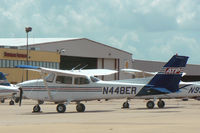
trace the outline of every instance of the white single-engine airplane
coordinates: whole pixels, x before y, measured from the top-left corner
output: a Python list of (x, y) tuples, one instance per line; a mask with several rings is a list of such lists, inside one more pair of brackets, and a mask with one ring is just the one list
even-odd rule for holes
[[(20, 88), (20, 106), (21, 104), (22, 92), (25, 97), (30, 99), (44, 101), (48, 101), (58, 103), (57, 108), (57, 112), (62, 113), (66, 111), (66, 105), (72, 102), (77, 102), (76, 110), (79, 112), (85, 112), (85, 105), (80, 102), (85, 101), (105, 99), (113, 99), (126, 98), (131, 99), (137, 97), (141, 97), (146, 96), (163, 94), (176, 93), (179, 89), (178, 85), (180, 81), (183, 69), (186, 65), (188, 58), (189, 57), (183, 56), (174, 55), (164, 67), (151, 79), (149, 83), (145, 84), (131, 83), (126, 83), (110, 81), (102, 81), (94, 77), (95, 74), (86, 74), (82, 72), (76, 71), (61, 70), (45, 68), (41, 67), (25, 66), (16, 66), (22, 68), (26, 68), (30, 70), (33, 68), (32, 70), (41, 72), (43, 79), (40, 79), (27, 81), (17, 84)], [(33, 107), (33, 112), (40, 112), (41, 108), (38, 104)], [(50, 74), (46, 78), (44, 77), (45, 73)], [(148, 103), (147, 102), (148, 106), (152, 106), (152, 103)]]
[[(160, 100), (163, 99), (195, 99), (199, 100), (200, 96), (200, 76), (198, 75), (188, 75), (185, 73), (184, 73), (181, 78), (181, 80), (179, 84), (179, 91), (176, 93), (172, 93), (156, 95), (148, 95), (142, 96), (138, 95), (135, 97), (133, 98), (138, 99), (153, 99), (153, 101), (148, 101), (147, 106), (147, 108), (153, 108), (155, 104), (154, 103), (156, 99), (160, 99), (159, 100), (157, 104), (157, 105), (159, 108), (163, 108), (165, 105), (164, 101)], [(153, 75), (154, 77), (157, 72), (150, 72), (134, 69), (122, 69), (122, 71), (127, 73), (139, 75), (147, 75), (147, 77), (143, 76), (146, 78), (129, 79), (128, 82), (137, 82), (144, 83), (144, 84), (149, 82), (152, 78)], [(152, 106), (148, 106), (148, 103), (151, 103)], [(127, 106), (123, 106), (123, 108), (127, 108)], [(150, 77), (148, 76), (152, 76)]]
[[(19, 90), (18, 87), (13, 85), (8, 82), (5, 76), (1, 71), (0, 73), (0, 98), (2, 103), (4, 103), (4, 100), (8, 98), (11, 98), (11, 100), (9, 103), (10, 105), (14, 105), (14, 101), (12, 99), (14, 99), (16, 94), (20, 91)], [(17, 102), (17, 99), (16, 100)]]

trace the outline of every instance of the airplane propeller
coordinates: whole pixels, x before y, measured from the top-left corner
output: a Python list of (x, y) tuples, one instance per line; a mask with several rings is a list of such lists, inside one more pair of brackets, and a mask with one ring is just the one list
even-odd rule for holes
[(19, 106), (21, 106), (23, 94), (23, 92), (22, 88), (19, 88), (20, 92), (20, 93)]

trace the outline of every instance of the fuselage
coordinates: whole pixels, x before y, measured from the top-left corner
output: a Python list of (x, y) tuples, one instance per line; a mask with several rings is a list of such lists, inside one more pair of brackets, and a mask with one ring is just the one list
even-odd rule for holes
[(181, 98), (195, 98), (193, 99), (200, 97), (200, 83), (198, 82), (180, 82), (179, 87), (179, 91), (172, 93), (157, 95), (141, 96), (139, 97), (137, 96), (134, 98), (139, 99), (155, 99), (153, 98), (160, 99), (167, 99), (178, 98), (176, 99)]
[(122, 83), (118, 83), (110, 81), (96, 81), (94, 82), (90, 81), (86, 83), (88, 84), (65, 84), (53, 82), (51, 83), (47, 82), (45, 83), (43, 79), (38, 79), (40, 80), (34, 80), (26, 81), (17, 85), (23, 89), (23, 96), (24, 96), (31, 99), (37, 100), (50, 101), (56, 102), (77, 101), (82, 101), (86, 100), (86, 101), (90, 100), (107, 99), (130, 98), (134, 98), (134, 97), (137, 93), (143, 86), (143, 84)]
[(180, 90), (177, 92), (166, 94), (153, 95), (141, 96), (137, 96), (137, 93), (145, 86), (149, 79), (148, 80), (144, 79), (144, 82), (140, 81), (140, 85), (130, 81), (129, 79), (129, 82), (103, 81), (99, 80), (94, 77), (89, 76), (79, 77), (73, 76), (69, 77), (69, 76), (64, 77), (66, 76), (53, 75), (55, 76), (50, 76), (43, 80), (44, 79), (39, 79), (26, 81), (18, 84), (17, 86), (21, 87), (23, 90), (23, 96), (28, 97), (26, 98), (37, 100), (57, 102), (76, 101), (84, 101), (104, 99), (115, 99), (126, 98), (133, 99), (131, 98), (144, 99), (149, 99), (158, 98), (162, 99), (169, 98), (192, 98), (199, 97), (200, 95), (200, 84), (195, 83), (187, 83), (181, 82), (180, 85)]
[(14, 96), (13, 95), (18, 93), (19, 91), (17, 87), (11, 86), (6, 86), (0, 85), (0, 98), (6, 98)]

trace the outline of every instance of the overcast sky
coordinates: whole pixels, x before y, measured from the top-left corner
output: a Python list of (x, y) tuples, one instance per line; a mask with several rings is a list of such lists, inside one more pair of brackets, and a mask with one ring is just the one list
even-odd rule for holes
[(181, 55), (185, 55), (190, 56), (189, 63), (196, 64), (200, 64), (200, 0), (97, 0), (21, 0), (0, 0), (0, 38), (21, 38), (26, 37), (24, 28), (30, 25), (33, 29), (29, 36), (35, 38), (87, 38), (96, 41), (121, 49), (125, 50), (133, 54), (133, 59), (164, 61), (166, 61), (173, 55), (177, 53)]

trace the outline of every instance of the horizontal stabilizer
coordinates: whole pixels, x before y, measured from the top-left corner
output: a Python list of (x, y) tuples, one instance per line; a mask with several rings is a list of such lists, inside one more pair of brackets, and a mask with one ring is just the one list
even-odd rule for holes
[(197, 81), (195, 82), (200, 81), (200, 75), (184, 75), (181, 79), (181, 81), (186, 82), (194, 82)]

